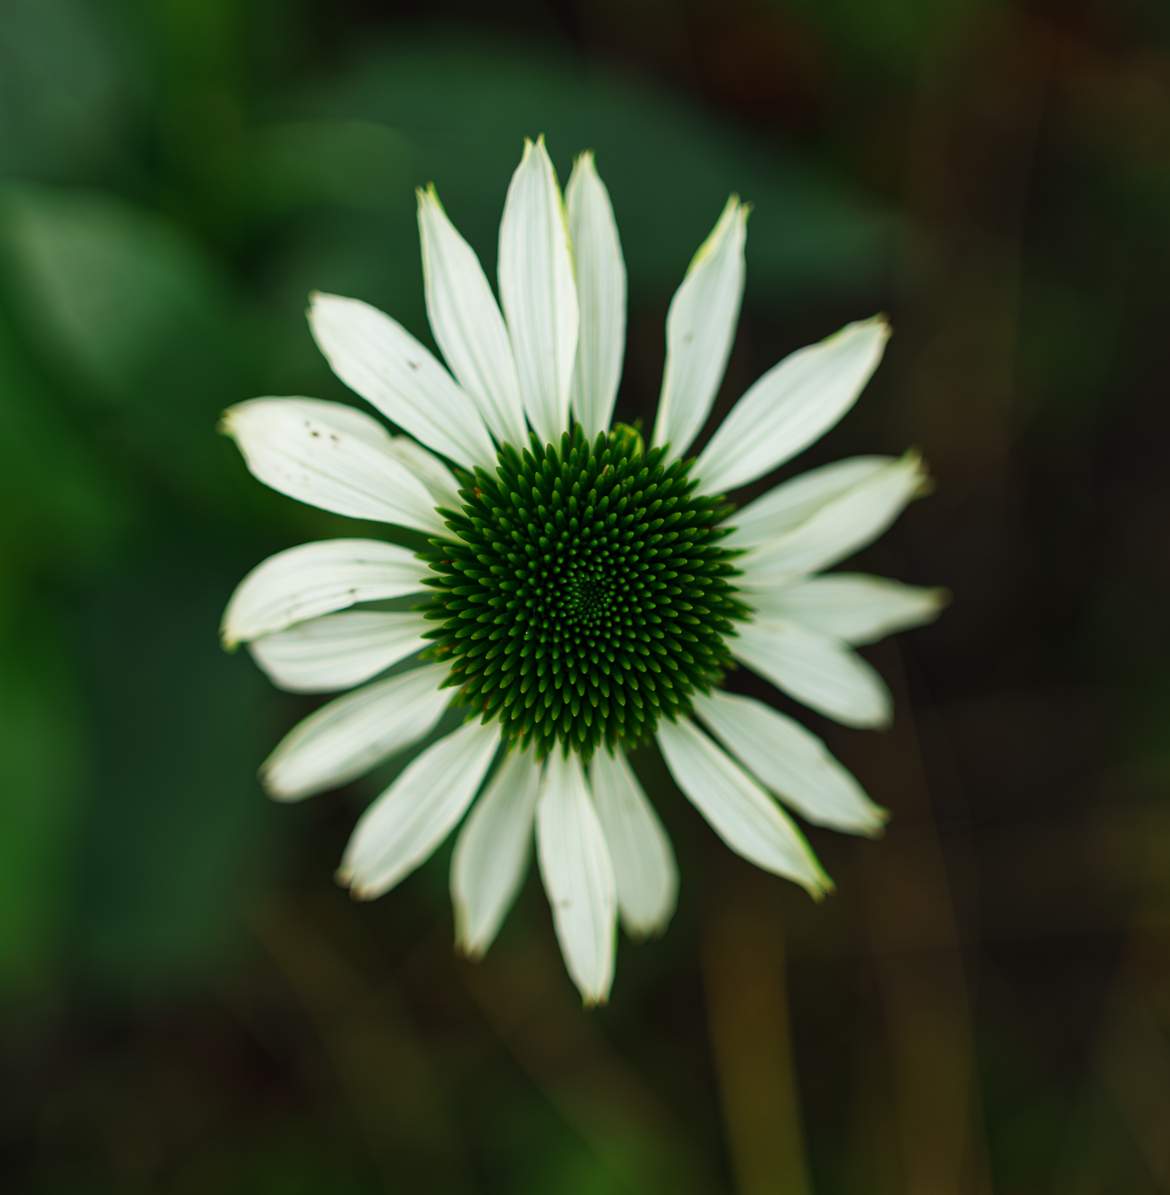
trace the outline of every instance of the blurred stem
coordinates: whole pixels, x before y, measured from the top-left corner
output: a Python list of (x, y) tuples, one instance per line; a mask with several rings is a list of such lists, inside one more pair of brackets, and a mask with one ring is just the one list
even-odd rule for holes
[[(412, 1026), (408, 1012), (388, 976), (383, 975), (377, 985), (369, 983), (358, 968), (332, 943), (353, 934), (353, 924), (340, 924), (334, 901), (320, 900), (309, 910), (275, 894), (248, 918), (256, 934), (308, 1013), (352, 1104), (386, 1191), (396, 1193), (425, 1192), (429, 1195), (461, 1195), (476, 1188), (464, 1161), (461, 1142), (447, 1114), (441, 1080)], [(319, 928), (318, 919), (333, 923)]]
[(853, 736), (841, 740), (841, 759), (867, 780), (871, 796), (896, 812), (883, 841), (857, 843), (856, 883), (878, 996), (885, 1024), (904, 1189), (907, 1195), (985, 1195), (990, 1188), (977, 1089), (978, 1082), (962, 944), (950, 879), (940, 840), (900, 656), (891, 645), (881, 652), (882, 672), (891, 682), (900, 714), (893, 728), (883, 735)]
[(727, 876), (705, 927), (702, 962), (711, 1036), (732, 1163), (739, 1195), (809, 1195), (811, 1190), (805, 1162), (799, 1100), (791, 1040), (785, 974), (784, 927), (780, 912), (777, 882), (734, 859), (729, 863)]
[(720, 1189), (691, 1140), (610, 1043), (594, 1014), (583, 1015), (579, 996), (570, 984), (554, 947), (530, 939), (496, 944), (484, 961), (462, 964), (464, 982), (502, 1043), (567, 1124), (600, 1158), (615, 1180), (615, 1189), (639, 1195), (649, 1191), (668, 1191), (675, 1195), (695, 1195)]

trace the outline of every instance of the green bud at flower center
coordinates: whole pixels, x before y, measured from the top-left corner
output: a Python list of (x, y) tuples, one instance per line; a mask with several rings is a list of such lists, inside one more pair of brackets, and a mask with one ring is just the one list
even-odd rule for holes
[(461, 476), (463, 511), (443, 511), (457, 542), (432, 540), (433, 596), (423, 609), (438, 625), (428, 655), (450, 664), (459, 701), (499, 720), (505, 741), (535, 746), (538, 758), (548, 754), (558, 741), (588, 757), (601, 743), (628, 748), (649, 739), (661, 718), (689, 714), (693, 692), (718, 684), (732, 659), (723, 638), (748, 611), (735, 597), (733, 555), (718, 545), (727, 531), (719, 525), (732, 508), (718, 498), (697, 496), (685, 462), (663, 465), (664, 449), (643, 450), (638, 433), (620, 425), (591, 445), (577, 427), (559, 445), (542, 447), (534, 436), (523, 454), (505, 443), (494, 478), (482, 469)]

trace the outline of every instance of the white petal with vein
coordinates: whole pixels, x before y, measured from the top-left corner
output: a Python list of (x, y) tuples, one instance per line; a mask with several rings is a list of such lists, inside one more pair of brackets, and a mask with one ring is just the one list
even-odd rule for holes
[(595, 807), (603, 828), (614, 873), (619, 908), (623, 925), (632, 936), (643, 937), (664, 931), (675, 909), (678, 889), (678, 873), (673, 850), (665, 830), (623, 753), (619, 750), (612, 756), (603, 749), (597, 751), (590, 766), (589, 778)]
[(885, 578), (860, 574), (834, 573), (805, 579), (777, 589), (744, 594), (745, 599), (763, 619), (788, 620), (855, 645), (873, 643), (892, 633), (934, 621), (950, 599), (946, 589), (910, 586)]
[[(773, 588), (800, 575), (822, 570), (851, 555), (883, 533), (921, 490), (928, 476), (924, 464), (916, 453), (911, 452), (898, 461), (876, 472), (819, 509), (805, 521), (752, 551), (735, 563), (744, 571), (740, 582), (741, 588), (757, 590)], [(730, 535), (724, 542), (729, 547), (737, 546)]]
[(359, 300), (319, 293), (311, 295), (310, 324), (315, 339), (339, 379), (381, 411), (391, 421), (429, 447), (463, 465), (493, 466), (496, 453), (487, 429), (474, 404), (431, 353), (390, 316)]
[(527, 439), (524, 411), (507, 328), (476, 254), (448, 218), (433, 187), (418, 191), (418, 213), (428, 317), (435, 339), (456, 378), (476, 404), (486, 424), (498, 440), (523, 448)]
[(577, 293), (565, 210), (554, 169), (540, 137), (536, 144), (526, 141), (522, 162), (511, 178), (500, 229), (499, 282), (521, 393), (529, 422), (544, 441), (559, 445), (561, 434), (568, 430), (570, 387), (577, 346), (579, 319)]
[(667, 344), (664, 376), (652, 442), (654, 446), (670, 445), (665, 464), (683, 456), (706, 420), (721, 382), (734, 339), (744, 287), (747, 207), (732, 195), (711, 234), (697, 252), (668, 310), (666, 333)]
[(344, 611), (300, 623), (285, 630), (258, 638), (249, 644), (249, 649), (260, 666), (278, 687), (295, 692), (330, 692), (352, 687), (429, 645), (422, 635), (434, 627), (420, 614), (365, 611)]
[(745, 549), (763, 546), (805, 521), (823, 507), (884, 468), (896, 463), (897, 458), (882, 456), (859, 456), (838, 461), (803, 473), (772, 488), (734, 513), (727, 521), (735, 528), (722, 543), (728, 548)]
[(620, 378), (625, 345), (627, 280), (619, 236), (607, 189), (597, 173), (592, 151), (578, 156), (564, 194), (575, 259), (580, 320), (579, 340), (572, 390), (572, 407), (590, 441), (609, 427)]
[(499, 725), (471, 721), (438, 741), (416, 758), (360, 818), (349, 841), (337, 878), (359, 899), (371, 899), (386, 892), (430, 856), (463, 815), (474, 798), (500, 745)]
[(449, 468), (438, 457), (409, 436), (391, 436), (389, 447), (391, 454), (413, 474), (425, 487), (435, 506), (441, 506), (449, 510), (460, 511), (463, 504), (459, 494), (458, 483)]
[(456, 946), (472, 958), (481, 957), (491, 945), (525, 878), (531, 854), (535, 810), (543, 768), (533, 760), (531, 752), (509, 751), (482, 796), (475, 804), (458, 837), (453, 857), (450, 884), (455, 914)]
[(579, 756), (574, 752), (567, 760), (558, 748), (548, 758), (537, 808), (537, 836), (540, 871), (553, 913), (555, 928), (568, 971), (588, 1005), (606, 1002), (613, 979), (616, 924), (616, 892), (612, 867), (601, 823), (591, 802)]
[(854, 777), (830, 754), (823, 741), (792, 719), (756, 700), (715, 690), (711, 695), (698, 694), (694, 700), (696, 713), (730, 751), (768, 789), (812, 823), (854, 833), (873, 835), (880, 834), (889, 813), (869, 799)]
[(700, 492), (715, 494), (735, 489), (773, 470), (817, 440), (851, 408), (879, 363), (891, 330), (881, 316), (848, 325), (822, 342), (794, 352), (765, 374), (747, 391), (723, 421), (697, 461), (693, 473), (700, 481)]
[(791, 622), (757, 620), (751, 623), (737, 625), (738, 635), (728, 641), (734, 656), (744, 664), (802, 703), (845, 725), (868, 728), (880, 728), (889, 725), (892, 715), (892, 701), (885, 683), (873, 668), (842, 641), (810, 630)]
[(655, 735), (675, 782), (731, 849), (763, 869), (800, 883), (817, 899), (832, 886), (800, 831), (779, 807), (771, 796), (718, 746), (687, 718), (676, 722), (662, 721)]
[(344, 404), (301, 398), (260, 398), (237, 404), (224, 412), (221, 427), (236, 440), (252, 473), (265, 484), (296, 499), (342, 515), (404, 525), (446, 537), (450, 536), (425, 486), (389, 451), (390, 435), (375, 420)]
[(417, 742), (433, 729), (452, 698), (450, 692), (439, 687), (449, 674), (447, 665), (429, 665), (374, 683), (332, 701), (298, 724), (281, 742), (261, 768), (261, 779), (270, 795), (279, 800), (290, 801), (339, 787)]
[(423, 590), (430, 568), (408, 549), (377, 540), (339, 539), (301, 545), (273, 555), (250, 572), (238, 586), (225, 611), (221, 631), (224, 644), (228, 649), (241, 642), (283, 629), (293, 624), (361, 602), (387, 599)]

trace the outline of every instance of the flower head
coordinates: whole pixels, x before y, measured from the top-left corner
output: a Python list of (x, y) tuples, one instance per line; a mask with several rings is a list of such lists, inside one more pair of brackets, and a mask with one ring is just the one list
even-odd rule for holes
[[(854, 457), (801, 475), (737, 510), (723, 495), (771, 471), (823, 435), (852, 405), (879, 362), (890, 330), (881, 317), (857, 323), (784, 359), (749, 388), (696, 459), (685, 454), (707, 419), (726, 366), (742, 300), (747, 209), (733, 196), (690, 266), (668, 310), (666, 367), (652, 441), (612, 419), (625, 342), (626, 276), (613, 210), (590, 153), (578, 157), (563, 199), (543, 142), (528, 143), (509, 189), (500, 231), (499, 307), (476, 256), (445, 215), (433, 186), (418, 195), (428, 318), (449, 370), (393, 319), (357, 300), (314, 294), (311, 330), (337, 375), (406, 434), (396, 434), (354, 407), (302, 398), (261, 398), (229, 408), (222, 422), (260, 481), (329, 511), (425, 531), (431, 546), (419, 555), (380, 540), (348, 539), (303, 545), (267, 559), (240, 584), (223, 618), (224, 644), (245, 643), (275, 684), (295, 692), (345, 692), (292, 729), (260, 770), (271, 795), (290, 801), (343, 784), (428, 736), (452, 702), (468, 714), (463, 724), (419, 754), (359, 820), (338, 874), (357, 897), (380, 896), (421, 863), (462, 819), (450, 876), (458, 946), (474, 957), (489, 948), (527, 870), (534, 828), (539, 866), (567, 966), (587, 1003), (605, 1001), (611, 988), (617, 916), (635, 937), (663, 931), (674, 909), (678, 880), (672, 847), (625, 754), (654, 738), (680, 788), (734, 851), (820, 896), (832, 886), (780, 800), (813, 823), (856, 833), (878, 834), (886, 817), (812, 733), (766, 704), (722, 691), (726, 670), (743, 664), (808, 706), (849, 726), (878, 727), (890, 721), (889, 691), (852, 647), (934, 618), (946, 595), (870, 576), (823, 572), (882, 533), (927, 480), (921, 458)], [(388, 612), (365, 604), (418, 594), (410, 612)], [(376, 678), (409, 658), (418, 666)]]

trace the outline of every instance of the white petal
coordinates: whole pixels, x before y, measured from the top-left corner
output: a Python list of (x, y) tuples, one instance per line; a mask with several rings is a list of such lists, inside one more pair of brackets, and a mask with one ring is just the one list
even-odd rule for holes
[(451, 699), (451, 693), (439, 687), (449, 674), (447, 665), (429, 665), (374, 683), (332, 701), (298, 724), (280, 743), (261, 768), (261, 779), (270, 795), (279, 800), (291, 801), (338, 787), (363, 774), (425, 736), (435, 726)]
[(697, 252), (669, 308), (666, 331), (667, 345), (663, 385), (654, 429), (653, 446), (670, 445), (665, 464), (683, 456), (705, 422), (721, 382), (734, 339), (743, 292), (745, 271), (744, 252), (748, 208), (732, 195), (711, 234)]
[(696, 713), (725, 745), (768, 789), (814, 824), (866, 835), (879, 835), (889, 814), (869, 799), (854, 777), (832, 756), (821, 740), (792, 719), (758, 701), (716, 690), (710, 696), (698, 694), (694, 699)]
[(409, 436), (390, 436), (389, 452), (424, 485), (435, 506), (460, 512), (463, 508), (463, 501), (459, 495), (459, 485), (453, 474), (438, 457)]
[(589, 796), (579, 756), (574, 752), (567, 761), (558, 749), (548, 759), (536, 814), (539, 864), (544, 885), (553, 912), (555, 928), (568, 971), (588, 1005), (606, 1002), (613, 979), (616, 921), (616, 892), (612, 867), (602, 827)]
[(763, 546), (805, 521), (820, 509), (884, 468), (896, 463), (897, 458), (882, 456), (860, 456), (842, 460), (803, 473), (774, 487), (736, 512), (726, 521), (736, 529), (722, 542), (727, 548), (746, 549)]
[(387, 599), (423, 590), (430, 568), (408, 549), (376, 540), (339, 539), (301, 545), (274, 555), (252, 570), (237, 587), (225, 612), (220, 633), (227, 648), (283, 628), (361, 602)]
[(909, 586), (889, 579), (861, 574), (834, 573), (805, 579), (777, 589), (743, 594), (745, 600), (766, 620), (788, 620), (855, 645), (875, 642), (892, 633), (934, 621), (950, 599), (946, 589)]
[(761, 377), (736, 404), (699, 457), (692, 474), (700, 479), (700, 491), (714, 494), (732, 490), (768, 473), (816, 441), (850, 409), (879, 363), (891, 330), (882, 316), (851, 324), (818, 344), (794, 352)]
[(495, 467), (495, 449), (485, 425), (473, 403), (430, 352), (394, 320), (372, 306), (358, 300), (315, 292), (311, 297), (310, 322), (313, 335), (337, 376), (348, 386), (380, 410), (392, 422), (434, 450), (463, 465)]
[(542, 440), (559, 446), (561, 435), (568, 430), (570, 387), (577, 345), (579, 316), (571, 250), (563, 202), (554, 169), (540, 137), (535, 146), (526, 140), (522, 162), (515, 172), (509, 188), (500, 229), (499, 254), (500, 293), (507, 321), (522, 396), (529, 421)]
[(796, 881), (817, 899), (832, 886), (800, 831), (765, 790), (688, 719), (660, 722), (656, 738), (676, 783), (731, 849), (763, 869)]
[(372, 418), (344, 404), (301, 398), (261, 398), (238, 404), (224, 412), (221, 428), (236, 440), (252, 473), (265, 484), (296, 499), (342, 515), (404, 525), (450, 538), (426, 488), (389, 450), (390, 435)]
[(469, 956), (477, 959), (487, 951), (523, 883), (531, 852), (535, 808), (543, 769), (535, 763), (530, 752), (508, 751), (498, 770), (461, 830), (453, 855), (450, 885), (455, 914), (456, 946)]
[(473, 799), (500, 745), (499, 724), (472, 721), (435, 743), (415, 759), (358, 820), (337, 876), (360, 899), (371, 899), (389, 890), (432, 853), (463, 815)]
[(444, 211), (433, 187), (418, 191), (418, 212), (428, 316), (434, 337), (454, 375), (475, 403), (496, 439), (522, 449), (528, 440), (524, 412), (507, 328), (475, 252), (454, 227)]
[[(917, 452), (910, 452), (900, 460), (876, 472), (818, 510), (802, 523), (749, 553), (736, 562), (743, 574), (739, 582), (742, 588), (756, 590), (773, 588), (800, 575), (821, 570), (852, 554), (884, 532), (913, 498), (922, 490), (927, 478), (926, 467)], [(723, 544), (734, 548), (734, 536), (729, 536)]]
[(804, 704), (846, 725), (857, 727), (878, 728), (888, 726), (892, 716), (892, 701), (885, 683), (872, 667), (840, 640), (808, 630), (794, 623), (759, 620), (746, 624), (737, 624), (737, 636), (728, 641), (734, 656), (743, 663)]
[(627, 277), (618, 232), (607, 190), (597, 173), (592, 151), (577, 157), (565, 196), (576, 268), (580, 326), (576, 365), (573, 377), (572, 402), (574, 413), (590, 441), (609, 427), (622, 369), (626, 326)]
[(351, 687), (381, 672), (395, 663), (421, 650), (430, 643), (421, 636), (435, 627), (420, 614), (365, 611), (346, 611), (309, 620), (273, 634), (262, 636), (249, 644), (249, 649), (260, 666), (278, 687), (294, 692), (331, 692)]
[(603, 828), (614, 873), (619, 907), (623, 924), (630, 935), (641, 937), (664, 931), (675, 909), (678, 889), (678, 874), (673, 850), (666, 832), (621, 750), (612, 755), (600, 749), (594, 756), (590, 769), (590, 780), (595, 808)]

